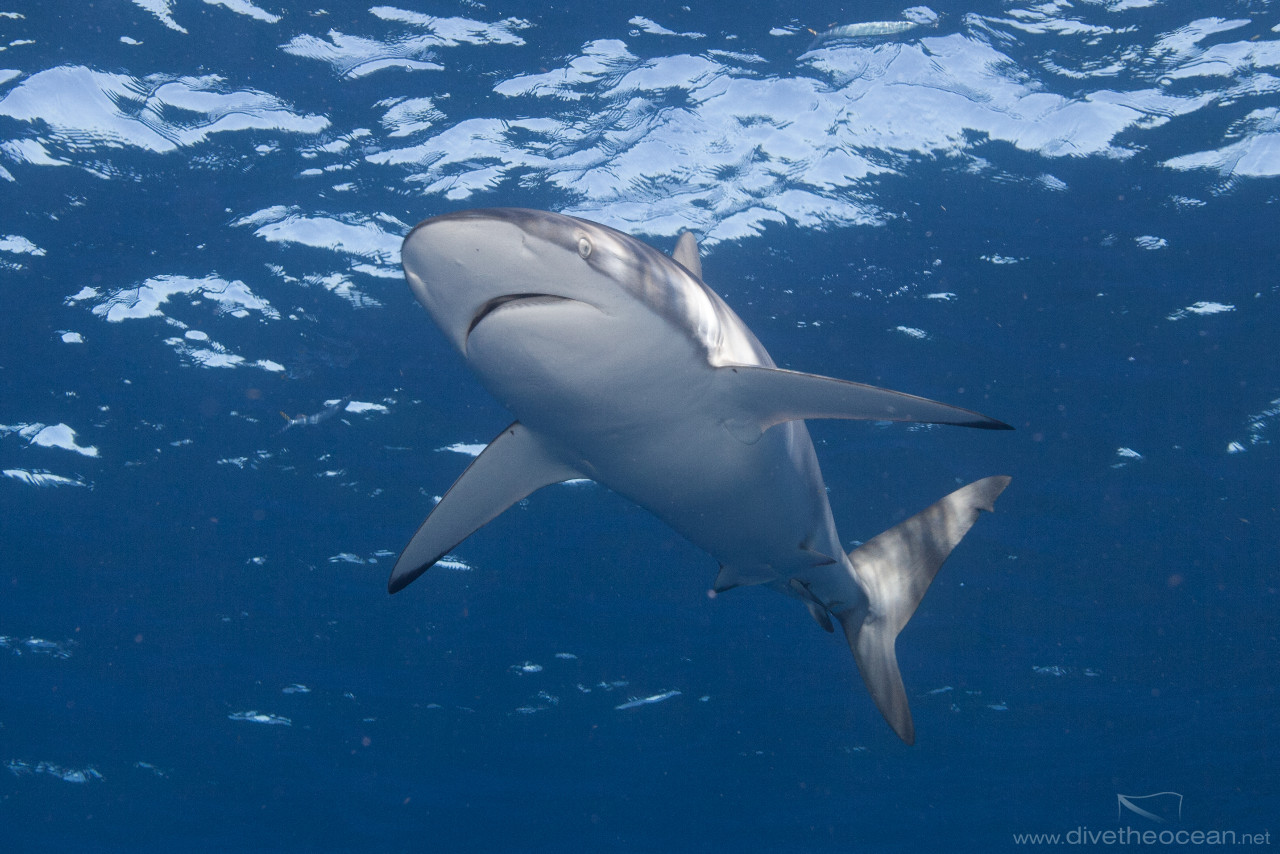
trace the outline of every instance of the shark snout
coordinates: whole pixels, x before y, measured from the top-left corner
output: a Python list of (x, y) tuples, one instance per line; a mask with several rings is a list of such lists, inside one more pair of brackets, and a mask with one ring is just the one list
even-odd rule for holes
[(600, 309), (605, 294), (600, 292), (600, 275), (591, 269), (600, 254), (579, 220), (543, 212), (499, 209), (452, 213), (424, 220), (407, 235), (402, 248), (403, 271), (415, 296), (458, 350), (465, 353), (472, 333), (488, 320), (500, 316), (507, 320), (535, 316), (513, 314), (516, 310), (553, 307), (577, 303)]

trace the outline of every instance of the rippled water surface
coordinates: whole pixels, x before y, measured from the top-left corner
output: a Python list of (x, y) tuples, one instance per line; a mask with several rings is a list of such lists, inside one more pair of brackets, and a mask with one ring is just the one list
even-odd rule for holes
[[(305, 5), (224, 0), (103, 0), (71, 5), (0, 2), (0, 763), (0, 847), (11, 851), (1008, 850), (1033, 844), (1106, 844), (1100, 831), (1276, 833), (1276, 716), (1280, 286), (1280, 7), (1268, 0), (1208, 4), (1133, 0), (968, 5), (433, 2)], [(400, 240), (423, 217), (480, 205), (546, 208), (606, 223), (669, 252), (684, 228), (702, 241), (705, 277), (784, 366), (872, 383), (979, 409), (1016, 426), (1014, 434), (843, 422), (811, 424), (837, 523), (850, 548), (973, 478), (1007, 472), (1014, 483), (949, 561), (897, 645), (919, 741), (902, 746), (869, 701), (847, 653), (790, 601), (758, 588), (708, 597), (717, 564), (645, 512), (589, 481), (548, 488), (508, 511), (401, 595), (384, 592), (389, 567), (430, 507), (510, 416), (489, 398), (409, 294), (399, 267)]]

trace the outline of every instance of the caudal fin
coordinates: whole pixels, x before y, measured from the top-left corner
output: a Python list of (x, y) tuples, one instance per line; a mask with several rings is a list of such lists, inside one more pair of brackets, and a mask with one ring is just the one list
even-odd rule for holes
[(866, 686), (885, 719), (905, 743), (914, 743), (914, 726), (895, 654), (896, 637), (915, 611), (941, 565), (972, 526), (981, 511), (992, 511), (994, 501), (1011, 481), (1009, 476), (993, 476), (972, 483), (950, 494), (923, 511), (875, 537), (848, 555), (855, 575), (869, 600), (867, 605), (837, 614)]

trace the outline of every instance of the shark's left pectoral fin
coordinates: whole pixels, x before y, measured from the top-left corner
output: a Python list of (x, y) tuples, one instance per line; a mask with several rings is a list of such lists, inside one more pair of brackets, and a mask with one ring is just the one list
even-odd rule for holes
[(399, 557), (388, 582), (389, 593), (396, 593), (414, 580), (464, 539), (508, 508), (541, 487), (584, 476), (581, 472), (550, 454), (538, 437), (518, 422), (513, 423), (491, 442), (455, 482), (423, 523)]
[(863, 384), (818, 375), (760, 366), (731, 365), (716, 368), (717, 382), (724, 387), (726, 401), (732, 410), (725, 419), (725, 426), (743, 442), (754, 442), (765, 429), (784, 421), (822, 418), (836, 419), (935, 423), (989, 429), (1014, 429), (1009, 425), (973, 411), (912, 395)]

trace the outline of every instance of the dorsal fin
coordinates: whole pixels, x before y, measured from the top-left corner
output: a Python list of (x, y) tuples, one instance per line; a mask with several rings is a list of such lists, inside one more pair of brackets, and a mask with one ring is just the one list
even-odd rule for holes
[(699, 279), (702, 279), (702, 269), (697, 241), (692, 232), (684, 230), (679, 237), (671, 257)]

